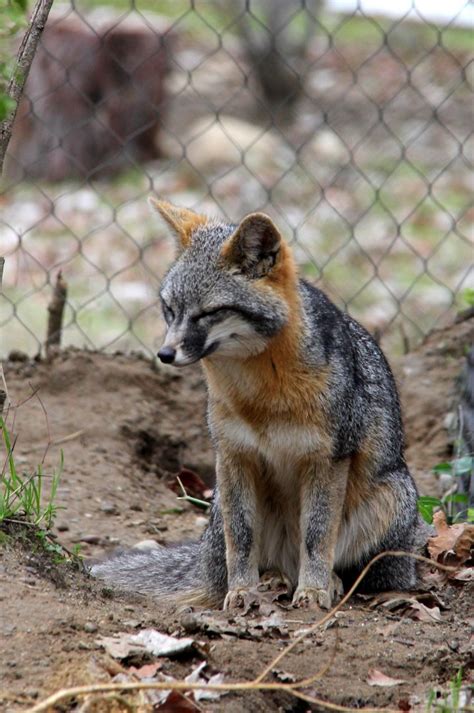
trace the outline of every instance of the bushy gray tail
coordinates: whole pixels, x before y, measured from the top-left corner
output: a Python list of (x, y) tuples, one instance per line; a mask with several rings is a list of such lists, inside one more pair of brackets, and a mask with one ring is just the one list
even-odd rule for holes
[(90, 572), (93, 576), (103, 580), (107, 584), (118, 589), (149, 595), (160, 598), (172, 597), (187, 600), (205, 599), (205, 584), (200, 574), (200, 542), (194, 542), (168, 547), (135, 548), (118, 552), (107, 559), (92, 565)]

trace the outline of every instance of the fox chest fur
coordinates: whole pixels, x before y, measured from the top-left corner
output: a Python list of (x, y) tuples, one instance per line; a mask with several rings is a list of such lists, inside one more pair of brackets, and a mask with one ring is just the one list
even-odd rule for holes
[(264, 359), (247, 360), (246, 364), (228, 369), (216, 359), (212, 365), (207, 364), (205, 368), (209, 389), (209, 413), (211, 430), (218, 449), (230, 448), (258, 459), (272, 472), (272, 478), (279, 487), (285, 490), (293, 488), (299, 471), (307, 460), (328, 459), (332, 450), (332, 440), (325, 389), (327, 380), (327, 369), (313, 376), (296, 367), (289, 375), (287, 365), (284, 371), (279, 370), (278, 354), (273, 350)]
[(251, 487), (256, 496), (259, 524), (259, 567), (261, 571), (272, 569), (281, 570), (292, 582), (297, 580), (300, 556), (301, 538), (299, 524), (304, 496), (302, 490), (310, 472), (318, 471), (318, 462), (323, 473), (332, 448), (329, 420), (326, 414), (324, 388), (326, 380), (326, 373), (308, 376), (294, 369), (293, 380), (286, 367), (283, 378), (279, 378), (277, 354), (273, 354), (269, 364), (247, 362), (244, 367), (228, 371), (215, 360), (213, 365), (205, 367), (209, 388), (209, 422), (218, 457), (225, 461), (229, 452), (245, 465), (245, 472), (252, 474)]

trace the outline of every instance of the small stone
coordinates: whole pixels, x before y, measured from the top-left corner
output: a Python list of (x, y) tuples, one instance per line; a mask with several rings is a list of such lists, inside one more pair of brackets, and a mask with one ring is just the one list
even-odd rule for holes
[(16, 349), (12, 349), (14, 350), (11, 350), (8, 356), (8, 360), (14, 362), (27, 362), (29, 359), (28, 355), (24, 352), (20, 350)]
[(156, 549), (160, 549), (160, 545), (154, 540), (148, 539), (146, 540), (142, 540), (133, 545), (133, 549), (137, 549), (147, 551), (145, 550)]
[(100, 505), (100, 507), (101, 511), (108, 515), (117, 515), (119, 511), (115, 503), (114, 503), (110, 501), (102, 501)]
[(124, 627), (129, 628), (137, 628), (140, 626), (141, 622), (140, 620), (132, 619), (127, 619), (129, 620), (124, 620), (122, 623)]
[(57, 528), (58, 531), (60, 532), (64, 532), (69, 530), (70, 529), (68, 524), (66, 523), (58, 523)]
[(180, 618), (180, 623), (185, 631), (186, 633), (190, 633), (192, 634), (197, 632), (200, 628), (199, 621), (194, 613), (187, 612)]
[(77, 645), (77, 649), (80, 650), (90, 650), (95, 648), (95, 646), (83, 641), (79, 641), (79, 642)]
[(133, 502), (130, 506), (130, 510), (140, 512), (143, 510), (142, 505), (138, 502), (134, 503)]
[(98, 628), (96, 624), (93, 622), (86, 622), (84, 625), (84, 631), (87, 633), (93, 633), (97, 632)]
[(448, 645), (449, 649), (454, 652), (457, 652), (459, 649), (460, 644), (458, 640), (454, 639), (450, 641), (449, 640)]
[(21, 581), (25, 584), (29, 586), (36, 586), (36, 580), (31, 577), (23, 577)]
[(86, 534), (85, 535), (81, 535), (78, 537), (78, 541), (89, 544), (100, 544), (101, 539), (98, 535)]

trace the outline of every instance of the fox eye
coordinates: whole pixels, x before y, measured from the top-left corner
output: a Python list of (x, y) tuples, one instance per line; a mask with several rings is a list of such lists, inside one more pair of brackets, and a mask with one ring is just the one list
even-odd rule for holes
[(162, 308), (165, 320), (167, 324), (169, 324), (173, 321), (175, 316), (173, 310), (164, 302), (162, 302)]
[(205, 311), (203, 311), (199, 313), (193, 317), (193, 321), (197, 322), (198, 321), (205, 318), (216, 314), (229, 309), (228, 307), (222, 306), (223, 307), (218, 307), (209, 309)]

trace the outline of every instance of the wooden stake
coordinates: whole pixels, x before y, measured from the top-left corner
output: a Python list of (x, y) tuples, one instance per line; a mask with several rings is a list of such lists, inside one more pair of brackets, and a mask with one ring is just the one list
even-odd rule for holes
[(59, 347), (61, 338), (63, 316), (67, 295), (67, 283), (63, 280), (61, 271), (59, 271), (57, 277), (56, 284), (54, 288), (52, 299), (47, 308), (49, 313), (46, 343), (46, 354), (49, 355), (51, 351), (51, 347)]

